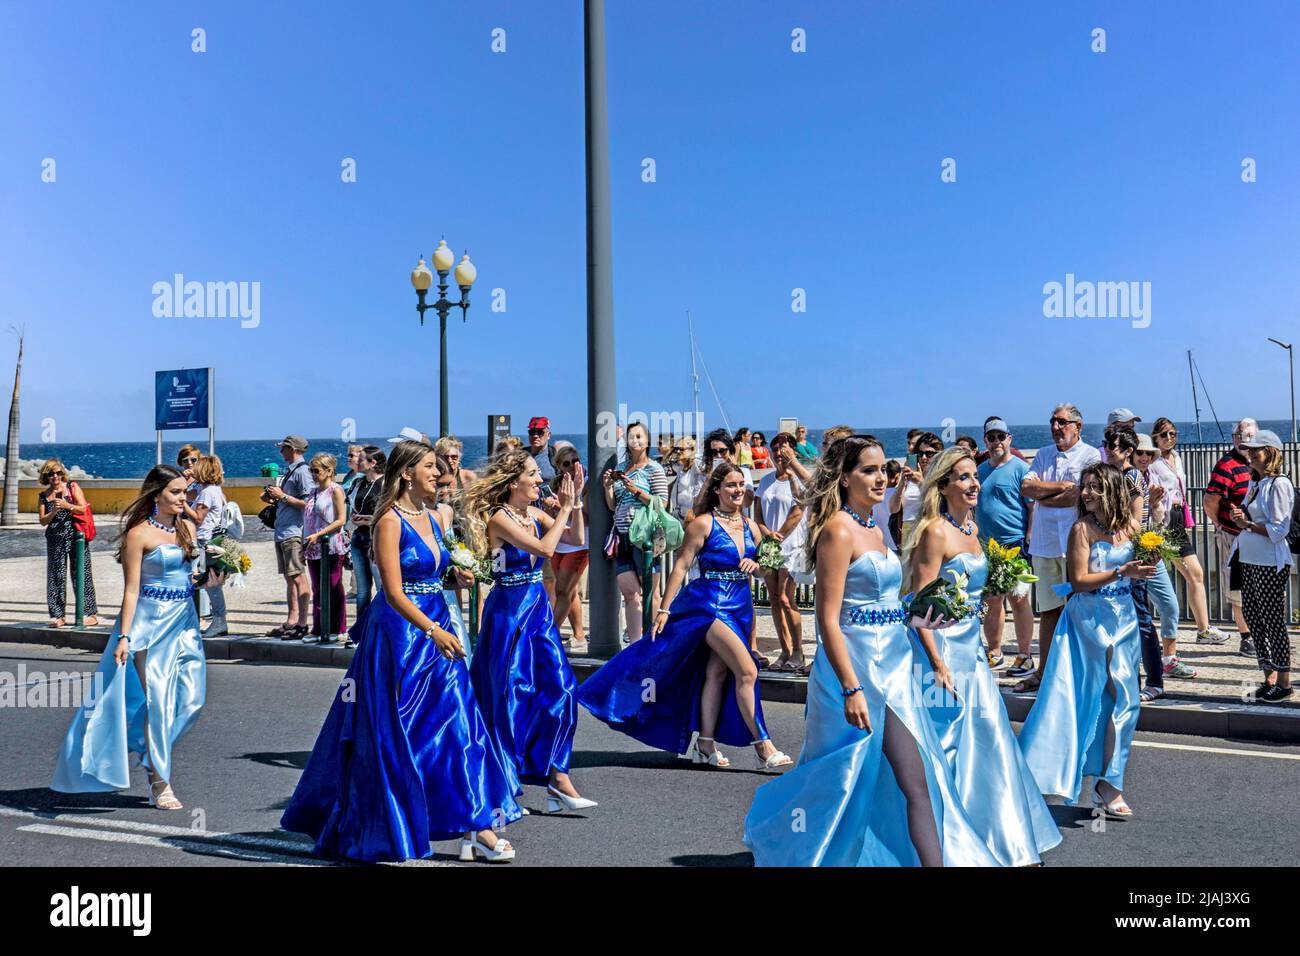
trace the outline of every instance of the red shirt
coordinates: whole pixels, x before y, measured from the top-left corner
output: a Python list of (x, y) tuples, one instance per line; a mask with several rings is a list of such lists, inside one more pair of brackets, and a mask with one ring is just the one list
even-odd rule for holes
[(1216, 465), (1205, 489), (1206, 494), (1216, 494), (1221, 496), (1220, 514), (1225, 515), (1225, 520), (1216, 522), (1221, 529), (1232, 536), (1239, 534), (1241, 529), (1226, 520), (1227, 511), (1234, 505), (1240, 506), (1244, 503), (1251, 478), (1251, 469), (1246, 459), (1234, 448), (1223, 456)]
[(772, 467), (769, 449), (766, 445), (763, 446), (752, 446), (751, 451), (754, 468), (761, 469), (766, 469)]

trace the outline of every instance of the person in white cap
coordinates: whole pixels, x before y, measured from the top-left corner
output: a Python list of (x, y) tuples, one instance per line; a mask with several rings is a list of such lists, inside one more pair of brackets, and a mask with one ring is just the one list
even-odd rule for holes
[[(1126, 428), (1136, 433), (1136, 422), (1143, 420), (1132, 411), (1124, 406), (1110, 410), (1107, 417), (1107, 434), (1111, 433), (1115, 426)], [(1104, 443), (1100, 450), (1101, 459), (1104, 463), (1111, 461)]]
[(408, 440), (422, 442), (426, 444), (431, 444), (429, 436), (410, 426), (404, 426), (399, 432), (397, 436), (388, 439), (389, 444), (395, 444)]
[(1243, 443), (1249, 457), (1252, 475), (1244, 506), (1232, 505), (1227, 518), (1241, 531), (1231, 545), (1241, 572), (1242, 609), (1257, 649), (1257, 659), (1265, 679), (1255, 694), (1256, 699), (1266, 703), (1280, 702), (1292, 696), (1286, 599), (1287, 583), (1295, 558), (1288, 540), (1293, 518), (1296, 494), (1294, 484), (1283, 472), (1282, 442), (1274, 432), (1264, 429)]

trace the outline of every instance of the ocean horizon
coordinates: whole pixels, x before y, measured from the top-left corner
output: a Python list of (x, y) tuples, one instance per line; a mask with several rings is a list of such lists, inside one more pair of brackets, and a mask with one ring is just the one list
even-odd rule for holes
[[(113, 479), (142, 478), (155, 463), (156, 445), (154, 441), (131, 442), (33, 443), (20, 445), (19, 458), (25, 460), (57, 458), (68, 468), (79, 467), (94, 477)], [(283, 465), (277, 450), (278, 436), (262, 439), (217, 439), (214, 446), (227, 478), (259, 477), (265, 464)], [(322, 451), (334, 455), (340, 464), (340, 474), (346, 469), (346, 449), (349, 444), (371, 444), (389, 448), (389, 436), (377, 438), (358, 438), (349, 442), (334, 438), (309, 438), (308, 456)], [(865, 427), (858, 430), (881, 439), (889, 458), (905, 455), (907, 427)], [(1011, 430), (1015, 447), (1033, 450), (1051, 441), (1049, 425), (1012, 425)], [(483, 463), (487, 455), (487, 435), (457, 435), (465, 445), (464, 464), (472, 469)], [(950, 426), (946, 434), (943, 425), (931, 429), (949, 444), (960, 435), (973, 435), (982, 447), (981, 424)], [(1206, 444), (1227, 441), (1233, 423), (1201, 422), (1201, 433)], [(163, 440), (163, 462), (175, 463), (177, 452), (185, 443), (192, 443), (206, 453), (207, 441), (205, 432), (200, 439)], [(1261, 420), (1260, 427), (1274, 430), (1285, 441), (1290, 440), (1290, 420)], [(1181, 444), (1196, 444), (1196, 423), (1176, 422)], [(586, 457), (586, 433), (554, 433), (552, 439), (572, 442)], [(1083, 441), (1099, 446), (1105, 425), (1084, 423)], [(809, 439), (819, 445), (824, 429), (809, 428)], [(1139, 423), (1139, 431), (1150, 431), (1150, 423)], [(770, 442), (776, 430), (762, 431)]]

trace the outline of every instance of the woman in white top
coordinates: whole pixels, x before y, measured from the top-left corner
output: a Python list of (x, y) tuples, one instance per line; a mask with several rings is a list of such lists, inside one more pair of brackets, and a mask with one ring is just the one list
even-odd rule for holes
[(1292, 695), (1286, 612), (1286, 594), (1289, 571), (1295, 562), (1288, 540), (1296, 493), (1292, 481), (1282, 473), (1282, 442), (1271, 430), (1260, 430), (1254, 438), (1243, 443), (1248, 452), (1253, 475), (1244, 507), (1233, 506), (1228, 519), (1243, 530), (1234, 540), (1232, 546), (1242, 573), (1241, 591), (1243, 612), (1256, 646), (1259, 665), (1264, 674), (1264, 681), (1254, 695), (1257, 700), (1272, 703), (1284, 700)]
[[(776, 468), (761, 479), (757, 492), (759, 503), (758, 523), (763, 534), (773, 536), (783, 544), (799, 527), (803, 512), (799, 502), (803, 487), (790, 467), (796, 458), (794, 437), (786, 432), (780, 432), (771, 440), (770, 451)], [(802, 618), (796, 600), (796, 584), (786, 568), (765, 573), (773, 621), (781, 647), (780, 656), (771, 666), (771, 670), (801, 672), (805, 666), (802, 638)]]
[(1216, 627), (1210, 625), (1203, 570), (1198, 558), (1194, 536), (1195, 523), (1187, 490), (1186, 477), (1181, 458), (1177, 450), (1177, 429), (1171, 420), (1165, 417), (1156, 418), (1152, 431), (1152, 439), (1159, 453), (1149, 470), (1158, 478), (1165, 489), (1168, 527), (1178, 537), (1179, 555), (1175, 565), (1186, 582), (1189, 607), (1197, 628), (1197, 644), (1222, 645), (1228, 640), (1228, 635)]
[[(922, 497), (921, 485), (932, 461), (943, 449), (943, 443), (936, 434), (925, 432), (916, 437), (914, 445), (916, 468), (912, 467), (912, 455), (900, 473), (899, 481), (888, 501), (891, 516), (898, 515), (901, 520), (898, 535), (890, 535), (901, 547), (903, 542), (911, 540), (910, 532), (920, 513)], [(905, 548), (901, 554), (903, 569), (903, 586), (905, 591), (909, 588), (910, 570), (910, 554)]]
[[(192, 504), (185, 509), (197, 522), (195, 538), (197, 545), (201, 548), (209, 544), (216, 533), (224, 529), (226, 501), (222, 487), (224, 478), (223, 467), (218, 456), (199, 456), (198, 462), (194, 464), (192, 474), (199, 487)], [(202, 589), (210, 603), (211, 621), (202, 631), (202, 637), (207, 638), (217, 637), (228, 633), (226, 604), (222, 587), (218, 586)]]

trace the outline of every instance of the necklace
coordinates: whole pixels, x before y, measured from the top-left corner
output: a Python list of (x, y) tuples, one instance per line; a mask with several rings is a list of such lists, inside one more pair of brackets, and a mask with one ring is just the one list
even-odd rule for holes
[(146, 523), (165, 532), (166, 533), (174, 535), (177, 533), (176, 528), (174, 523), (170, 526), (163, 524), (155, 519), (151, 516), (146, 516)]
[(857, 523), (866, 528), (873, 528), (877, 526), (873, 515), (869, 515), (865, 521), (853, 508), (846, 504), (842, 504), (842, 510), (848, 513)]
[(414, 510), (403, 508), (395, 502), (392, 507), (397, 511), (409, 517), (418, 517), (426, 512), (427, 508), (422, 506), (421, 508)]
[(739, 510), (732, 512), (726, 512), (719, 509), (715, 509), (714, 514), (726, 521), (734, 523), (743, 521), (743, 513)]
[(974, 533), (974, 528), (969, 513), (964, 524), (959, 526), (955, 520), (946, 509), (942, 514), (948, 522), (955, 528), (968, 537)]
[(500, 508), (517, 524), (531, 534), (534, 534), (534, 530), (532, 520), (526, 513), (520, 513), (507, 503), (503, 503)]

